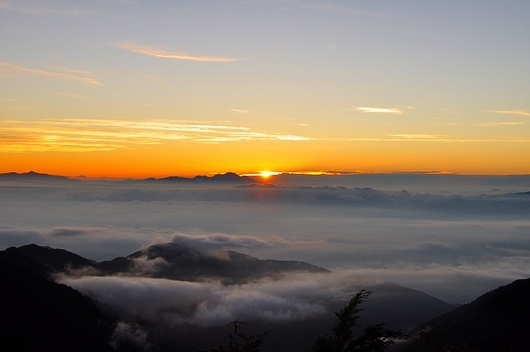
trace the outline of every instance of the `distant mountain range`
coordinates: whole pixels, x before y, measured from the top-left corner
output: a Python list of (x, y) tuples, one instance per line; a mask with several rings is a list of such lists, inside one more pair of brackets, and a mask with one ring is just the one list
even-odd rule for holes
[(0, 173), (0, 181), (63, 181), (68, 180), (70, 181), (75, 180), (64, 176), (60, 176), (52, 175), (31, 171), (26, 173), (18, 173), (14, 172), (6, 173)]
[[(117, 321), (103, 315), (92, 301), (69, 287), (50, 281), (55, 273), (74, 273), (80, 269), (91, 271), (93, 275), (105, 276), (162, 278), (173, 280), (196, 281), (216, 279), (227, 285), (236, 285), (264, 278), (275, 279), (292, 272), (320, 273), (326, 275), (327, 270), (307, 263), (294, 261), (262, 260), (232, 251), (217, 252), (213, 255), (173, 243), (154, 245), (126, 256), (98, 263), (68, 251), (31, 244), (16, 248), (12, 247), (0, 252), (0, 300), (3, 306), (0, 322), (5, 329), (0, 330), (0, 350), (38, 350), (43, 346), (54, 346), (54, 351), (99, 351), (114, 350), (106, 342), (112, 340), (112, 331)], [(404, 347), (410, 351), (444, 351), (457, 346), (465, 346), (463, 350), (494, 351), (526, 351), (530, 343), (530, 279), (517, 281), (487, 293), (471, 303), (456, 308), (424, 293), (389, 283), (370, 287), (375, 293), (365, 305), (366, 323), (385, 322), (394, 329), (403, 328), (410, 329), (423, 320), (427, 326), (434, 326), (428, 338), (414, 342)], [(254, 322), (255, 326), (273, 330), (262, 351), (299, 351), (310, 346), (316, 335), (326, 333), (333, 323), (333, 314), (325, 318), (308, 319), (291, 323), (274, 323)], [(225, 327), (188, 329), (187, 335), (180, 336), (184, 341), (178, 349), (165, 340), (157, 347), (159, 351), (173, 350), (194, 351), (194, 342), (206, 334), (223, 333)], [(342, 302), (330, 302), (331, 311), (340, 309)], [(118, 350), (135, 350), (132, 346), (121, 345)]]
[[(246, 176), (239, 176), (238, 174), (231, 172), (221, 174), (217, 174), (212, 176), (207, 176), (201, 175), (190, 178), (177, 176), (172, 176), (160, 178), (152, 178), (129, 180), (125, 181), (142, 182), (163, 182), (167, 183), (169, 182), (176, 183), (180, 182), (185, 183), (227, 183), (244, 184), (257, 183), (256, 179)], [(0, 173), (0, 181), (7, 181), (11, 182), (20, 181), (78, 181), (80, 179), (42, 173), (32, 171), (25, 173), (18, 173), (14, 172), (4, 173)]]

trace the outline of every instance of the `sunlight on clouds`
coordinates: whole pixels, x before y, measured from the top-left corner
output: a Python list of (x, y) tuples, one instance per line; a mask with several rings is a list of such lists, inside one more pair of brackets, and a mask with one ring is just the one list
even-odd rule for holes
[(390, 136), (392, 137), (403, 138), (403, 139), (412, 140), (439, 140), (446, 139), (447, 135), (440, 135), (420, 134), (394, 134)]
[(148, 46), (139, 45), (132, 43), (123, 42), (121, 43), (115, 43), (115, 47), (116, 46), (125, 50), (146, 55), (156, 57), (162, 58), (166, 58), (190, 61), (205, 62), (232, 62), (244, 60), (239, 58), (220, 57), (204, 56), (195, 56), (182, 53), (168, 52), (154, 47)]
[(523, 122), (516, 122), (511, 121), (507, 122), (496, 122), (482, 123), (476, 124), (473, 126), (482, 127), (493, 127), (504, 126), (523, 125), (527, 123)]
[(248, 110), (240, 109), (231, 109), (232, 112), (240, 113), (244, 113), (245, 114), (250, 112)]
[(365, 107), (358, 107), (353, 110), (360, 111), (367, 113), (382, 113), (397, 114), (401, 114), (403, 113), (400, 109), (396, 108), (383, 108)]
[(54, 95), (57, 95), (72, 98), (78, 100), (84, 100), (93, 101), (94, 99), (88, 97), (83, 95), (70, 93), (64, 92), (55, 92)]
[(50, 119), (31, 122), (12, 120), (0, 122), (0, 152), (56, 151), (77, 152), (86, 151), (107, 151), (137, 145), (158, 145), (169, 141), (184, 140), (192, 142), (212, 143), (259, 140), (264, 141), (304, 141), (310, 139), (302, 136), (277, 134), (250, 131), (248, 127), (192, 123), (192, 122), (154, 120), (150, 121), (69, 119)]
[(6, 62), (0, 62), (0, 76), (6, 76), (10, 77), (15, 74), (25, 74), (41, 76), (69, 80), (91, 85), (101, 86), (103, 84), (94, 78), (94, 74), (88, 71), (80, 70), (74, 70), (56, 66), (55, 69), (62, 72), (52, 71), (39, 69), (29, 68)]
[(526, 110), (516, 109), (512, 109), (514, 110), (498, 110), (488, 111), (491, 113), (504, 114), (515, 115), (530, 116), (530, 111)]

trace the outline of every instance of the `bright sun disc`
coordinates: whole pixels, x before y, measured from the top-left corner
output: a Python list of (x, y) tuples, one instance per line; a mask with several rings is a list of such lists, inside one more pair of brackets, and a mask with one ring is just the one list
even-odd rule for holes
[(260, 171), (260, 177), (265, 178), (269, 178), (271, 176), (279, 175), (280, 173), (281, 172), (267, 171)]

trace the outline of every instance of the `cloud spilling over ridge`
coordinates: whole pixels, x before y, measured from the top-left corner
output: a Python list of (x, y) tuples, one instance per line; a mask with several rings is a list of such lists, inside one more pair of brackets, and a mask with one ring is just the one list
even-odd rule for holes
[(105, 306), (117, 308), (123, 316), (130, 318), (139, 316), (152, 322), (164, 320), (176, 325), (191, 324), (200, 326), (223, 325), (235, 319), (275, 321), (291, 321), (326, 313), (326, 302), (333, 299), (343, 299), (348, 295), (341, 292), (342, 285), (330, 287), (330, 279), (316, 275), (297, 275), (281, 281), (263, 280), (253, 283), (234, 286), (224, 286), (217, 282), (191, 282), (162, 279), (119, 277), (87, 277), (77, 278), (63, 277), (59, 281), (95, 298), (99, 302)]
[[(387, 290), (388, 282), (404, 281), (421, 290), (428, 287), (435, 296), (445, 291), (451, 291), (450, 295), (445, 295), (446, 301), (464, 303), (468, 302), (493, 287), (497, 287), (520, 277), (520, 272), (509, 271), (501, 267), (495, 271), (486, 266), (479, 268), (465, 265), (455, 266), (432, 266), (423, 268), (411, 265), (398, 265), (392, 267), (373, 269), (363, 268), (346, 270), (323, 274), (309, 273), (300, 273), (288, 275), (278, 280), (265, 279), (238, 285), (224, 285), (217, 281), (192, 282), (140, 277), (119, 277), (115, 276), (99, 277), (88, 276), (82, 277), (60, 277), (59, 282), (68, 285), (93, 298), (120, 318), (126, 320), (138, 318), (157, 324), (163, 322), (175, 326), (192, 325), (204, 327), (217, 325), (221, 326), (236, 319), (247, 321), (290, 322), (321, 317), (330, 314), (330, 304), (344, 302), (354, 293), (361, 289), (372, 289), (381, 295), (392, 295), (392, 289)], [(432, 286), (437, 286), (438, 290), (432, 291)]]
[(178, 244), (188, 248), (193, 248), (199, 250), (242, 248), (257, 248), (268, 247), (280, 244), (285, 245), (289, 242), (277, 236), (276, 236), (271, 239), (263, 239), (255, 236), (243, 235), (211, 234), (203, 235), (191, 235), (179, 233), (173, 235), (170, 241), (172, 243)]

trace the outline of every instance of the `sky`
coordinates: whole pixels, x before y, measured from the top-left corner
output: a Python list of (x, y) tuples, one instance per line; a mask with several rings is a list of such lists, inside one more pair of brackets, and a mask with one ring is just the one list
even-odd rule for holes
[(224, 1), (60, 0), (0, 0), (0, 172), (25, 172), (30, 170), (71, 176), (108, 177), (135, 177), (210, 174), (232, 171), (242, 174), (268, 170), (282, 172), (443, 172), (467, 174), (530, 174), (530, 107), (529, 102), (530, 58), (530, 3), (523, 1), (498, 2), (408, 1), (228, 0)]

